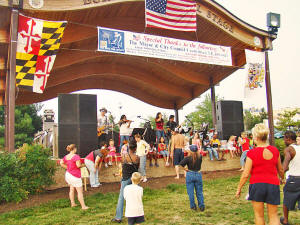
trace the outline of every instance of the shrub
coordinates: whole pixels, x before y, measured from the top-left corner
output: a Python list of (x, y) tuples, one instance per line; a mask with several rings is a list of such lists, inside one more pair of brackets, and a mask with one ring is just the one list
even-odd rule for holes
[(6, 201), (7, 202), (13, 201), (18, 202), (28, 197), (28, 194), (32, 194), (43, 191), (45, 187), (54, 183), (53, 177), (55, 173), (56, 163), (50, 159), (51, 153), (49, 149), (45, 149), (40, 145), (32, 145), (24, 144), (21, 148), (14, 153), (0, 153), (0, 202)]
[(22, 184), (27, 191), (31, 194), (33, 194), (37, 192), (41, 192), (45, 187), (54, 183), (53, 177), (55, 173), (56, 163), (50, 159), (51, 153), (50, 149), (44, 148), (40, 145), (31, 145), (25, 144), (17, 151), (18, 163), (18, 167), (23, 177)]
[(5, 153), (0, 153), (0, 175), (1, 173), (0, 180), (0, 202), (6, 201), (7, 202), (13, 201), (18, 202), (25, 198), (27, 198), (28, 193), (21, 184), (20, 180), (22, 176), (21, 175), (17, 168), (17, 159), (15, 154), (9, 153), (11, 154), (7, 153), (3, 152)]
[(286, 146), (283, 139), (275, 139), (275, 145), (278, 150), (279, 150), (282, 161), (284, 158), (284, 150)]

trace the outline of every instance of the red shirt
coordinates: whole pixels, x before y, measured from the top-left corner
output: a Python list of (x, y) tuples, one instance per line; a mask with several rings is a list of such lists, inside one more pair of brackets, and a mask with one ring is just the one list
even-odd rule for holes
[(154, 121), (156, 122), (156, 128), (158, 130), (163, 130), (164, 123), (161, 119), (160, 121), (157, 122), (158, 121)]
[(243, 142), (245, 139), (245, 143), (243, 144), (242, 145), (242, 151), (248, 151), (250, 148), (250, 142), (248, 138), (243, 138)]
[(166, 150), (166, 144), (162, 143), (159, 143), (158, 146), (158, 152)]
[(93, 151), (89, 153), (85, 158), (86, 159), (91, 160), (89, 161), (95, 162), (94, 156), (94, 152)]
[[(277, 148), (273, 146), (267, 146), (269, 147), (257, 147), (251, 150), (247, 153), (247, 157), (249, 157), (252, 161), (252, 167), (251, 171), (250, 184), (259, 183), (266, 183), (270, 184), (279, 185), (277, 166), (279, 156), (279, 152)], [(265, 148), (267, 148), (273, 154), (273, 158), (269, 160), (264, 159), (263, 156), (263, 152)]]

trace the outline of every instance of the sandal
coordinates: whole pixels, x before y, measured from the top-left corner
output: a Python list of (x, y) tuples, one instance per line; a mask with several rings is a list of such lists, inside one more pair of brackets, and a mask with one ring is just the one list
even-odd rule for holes
[(288, 223), (286, 223), (282, 222), (284, 221), (284, 217), (280, 217), (280, 223), (284, 225), (292, 225)]

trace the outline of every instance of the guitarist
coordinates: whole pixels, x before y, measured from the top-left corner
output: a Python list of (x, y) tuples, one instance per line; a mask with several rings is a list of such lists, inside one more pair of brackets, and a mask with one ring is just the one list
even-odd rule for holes
[(107, 109), (103, 107), (103, 108), (100, 109), (100, 115), (98, 121), (98, 146), (100, 146), (100, 143), (103, 142), (107, 143), (108, 135), (108, 128), (110, 124), (109, 125), (109, 120), (107, 116), (106, 117)]

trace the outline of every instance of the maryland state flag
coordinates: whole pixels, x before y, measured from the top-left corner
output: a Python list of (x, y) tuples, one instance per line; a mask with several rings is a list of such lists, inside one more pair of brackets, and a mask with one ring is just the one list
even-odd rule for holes
[(58, 51), (65, 27), (67, 23), (63, 21), (58, 22), (54, 21), (47, 21), (29, 17), (23, 15), (19, 15), (18, 38), (16, 60), (16, 86), (38, 93), (43, 93), (51, 70), (54, 64), (55, 58)]

